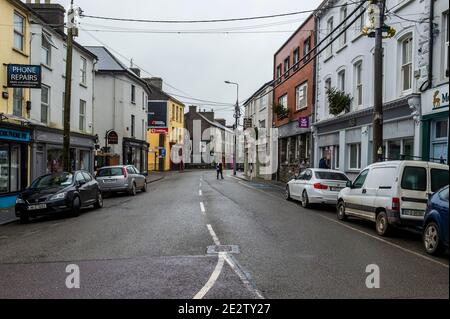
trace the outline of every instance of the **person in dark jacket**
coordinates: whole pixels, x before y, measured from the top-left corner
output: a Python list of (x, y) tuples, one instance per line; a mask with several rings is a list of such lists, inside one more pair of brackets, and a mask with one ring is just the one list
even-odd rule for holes
[(222, 163), (218, 163), (216, 167), (217, 175), (217, 179), (219, 179), (219, 175), (220, 173), (221, 179), (224, 179), (223, 174), (223, 165)]
[(322, 169), (329, 169), (329, 167), (327, 163), (327, 161), (325, 157), (322, 157), (319, 162), (319, 168)]

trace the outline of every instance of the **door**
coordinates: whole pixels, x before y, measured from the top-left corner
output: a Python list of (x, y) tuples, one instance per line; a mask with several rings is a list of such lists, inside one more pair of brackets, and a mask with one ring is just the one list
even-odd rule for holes
[(363, 195), (364, 197), (363, 191), (363, 187), (369, 173), (369, 169), (365, 169), (367, 170), (362, 171), (358, 177), (354, 180), (352, 187), (348, 192), (345, 198), (345, 202), (346, 212), (349, 214), (365, 218), (368, 217), (361, 210), (361, 200)]
[(90, 199), (89, 188), (88, 184), (85, 179), (82, 173), (78, 172), (75, 177), (75, 180), (77, 184), (77, 188), (80, 196), (82, 206), (85, 206), (87, 202), (89, 202)]
[(132, 166), (128, 166), (126, 167), (128, 178), (128, 184), (129, 184), (131, 188), (131, 185), (132, 181), (135, 181), (137, 189), (138, 187), (139, 189), (139, 182), (137, 178), (136, 172), (134, 170)]
[(137, 182), (138, 189), (144, 187), (145, 183), (145, 176), (141, 174), (137, 168), (133, 166), (133, 170), (134, 169)]
[(311, 188), (311, 182), (313, 175), (312, 171), (310, 169), (306, 169), (305, 172), (304, 178), (299, 186), (299, 195), (300, 197), (305, 189), (307, 190)]
[(82, 172), (83, 176), (86, 181), (86, 187), (88, 190), (88, 199), (89, 203), (93, 203), (96, 202), (97, 198), (98, 187), (96, 182), (90, 174), (86, 172)]
[(401, 200), (401, 218), (407, 220), (418, 222), (422, 222), (426, 207), (428, 195), (428, 186), (427, 179), (429, 182), (428, 169), (425, 165), (421, 166), (415, 166), (409, 165), (404, 167), (401, 174), (400, 185), (400, 192), (399, 196)]
[(36, 154), (36, 164), (35, 162), (36, 172), (35, 176), (37, 179), (37, 177), (45, 175), (45, 167), (46, 165), (44, 163), (44, 153), (41, 151), (37, 151)]
[(301, 193), (300, 194), (300, 189), (301, 185), (304, 181), (306, 171), (305, 173), (305, 171), (301, 173), (290, 183), (290, 190), (291, 196), (295, 198), (299, 198)]

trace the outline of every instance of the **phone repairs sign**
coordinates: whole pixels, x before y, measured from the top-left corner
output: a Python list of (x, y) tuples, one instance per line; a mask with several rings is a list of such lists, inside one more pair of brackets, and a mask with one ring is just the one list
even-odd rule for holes
[(41, 75), (42, 73), (41, 66), (35, 65), (27, 65), (11, 64), (7, 64), (7, 87), (14, 88), (41, 88)]

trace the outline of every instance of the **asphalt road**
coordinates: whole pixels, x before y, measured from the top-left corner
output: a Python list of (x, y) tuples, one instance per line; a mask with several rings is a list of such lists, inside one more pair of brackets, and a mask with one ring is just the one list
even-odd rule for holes
[[(105, 200), (105, 206), (102, 210), (86, 209), (80, 217), (57, 216), (38, 219), (26, 225), (15, 223), (0, 227), (0, 298), (296, 298), (449, 298), (449, 254), (437, 258), (427, 256), (422, 249), (420, 234), (399, 230), (391, 238), (381, 238), (376, 235), (372, 224), (354, 220), (337, 222), (333, 209), (321, 207), (305, 210), (297, 203), (283, 200), (282, 189), (260, 183), (246, 182), (230, 176), (230, 172), (225, 173), (225, 180), (216, 180), (213, 170), (169, 174), (164, 180), (150, 184), (147, 193), (139, 193), (134, 197), (122, 195)], [(380, 271), (380, 288), (370, 289), (366, 288), (366, 266), (376, 264)], [(80, 273), (80, 289), (67, 289), (67, 265), (77, 265)]]

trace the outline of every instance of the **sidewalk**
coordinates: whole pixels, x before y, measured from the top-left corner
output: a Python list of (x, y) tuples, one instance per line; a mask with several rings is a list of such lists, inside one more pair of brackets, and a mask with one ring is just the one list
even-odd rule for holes
[(242, 180), (249, 182), (264, 184), (273, 186), (284, 190), (286, 186), (286, 184), (285, 183), (273, 180), (267, 180), (260, 178), (251, 178), (245, 175), (245, 173), (243, 172), (238, 171), (236, 177)]
[(15, 215), (15, 208), (13, 207), (9, 208), (4, 208), (0, 209), (0, 225), (2, 225), (10, 223), (16, 221), (17, 219)]
[(151, 183), (164, 179), (167, 174), (168, 173), (163, 172), (159, 172), (151, 171), (153, 172), (149, 172), (149, 174), (146, 178), (147, 183)]

